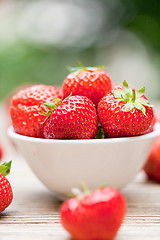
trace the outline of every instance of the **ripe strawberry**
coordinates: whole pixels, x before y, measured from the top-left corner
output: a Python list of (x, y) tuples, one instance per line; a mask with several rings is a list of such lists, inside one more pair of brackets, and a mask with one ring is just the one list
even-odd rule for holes
[(103, 97), (99, 103), (98, 108), (99, 120), (104, 131), (107, 137), (120, 137), (140, 135), (145, 134), (149, 128), (152, 123), (154, 114), (153, 109), (151, 105), (149, 105), (148, 101), (144, 95), (145, 88), (140, 89), (137, 93), (134, 89), (130, 89), (126, 81), (123, 81), (123, 90), (121, 85), (118, 89), (117, 85), (115, 91), (113, 88), (113, 92), (108, 93), (105, 97)]
[(35, 137), (43, 138), (43, 129), (45, 117), (42, 112), (41, 109), (43, 104), (47, 101), (51, 101), (55, 98), (53, 97), (57, 97), (61, 98), (61, 94), (59, 92), (56, 88), (52, 86), (42, 85), (35, 85), (33, 86), (28, 88), (24, 90), (22, 90), (15, 95), (13, 97), (11, 102), (10, 111), (12, 122), (15, 132), (24, 135), (28, 136)]
[(126, 210), (126, 205), (125, 200), (122, 194), (117, 190), (113, 188), (109, 187), (104, 187), (99, 189), (92, 192), (87, 191), (83, 195), (82, 193), (77, 197), (71, 198), (65, 201), (60, 208), (60, 212), (61, 222), (63, 226), (71, 235), (73, 239), (86, 240), (112, 240), (115, 236), (124, 218)]
[(3, 149), (1, 143), (0, 145), (0, 161), (2, 159), (3, 155)]
[(81, 96), (70, 96), (63, 100), (63, 101), (59, 99), (60, 100), (56, 99), (57, 103), (54, 105), (53, 103), (49, 103), (43, 104), (46, 106), (51, 108), (53, 110), (49, 111), (50, 116), (48, 120), (47, 119), (44, 128), (44, 137), (46, 138), (61, 139), (87, 139), (94, 138), (97, 132), (98, 128), (98, 119), (96, 111), (94, 106), (92, 102), (87, 97)]
[(76, 68), (71, 68), (72, 73), (68, 75), (63, 84), (63, 98), (67, 97), (71, 92), (73, 96), (74, 95), (80, 95), (88, 97), (97, 107), (98, 103), (102, 97), (108, 93), (111, 89), (111, 79), (106, 71), (101, 68), (103, 67), (88, 67), (80, 66)]
[(158, 137), (154, 142), (152, 146), (146, 163), (144, 167), (144, 171), (145, 171), (149, 179), (158, 181), (159, 183), (160, 181), (160, 137)]
[(145, 134), (148, 133), (152, 132), (154, 130), (154, 126), (157, 121), (157, 117), (156, 117), (155, 113), (154, 113), (151, 125), (150, 126), (146, 132), (145, 133)]
[(4, 211), (11, 203), (13, 198), (13, 194), (11, 186), (9, 182), (5, 176), (10, 172), (11, 162), (11, 161), (7, 163), (0, 164), (0, 212)]

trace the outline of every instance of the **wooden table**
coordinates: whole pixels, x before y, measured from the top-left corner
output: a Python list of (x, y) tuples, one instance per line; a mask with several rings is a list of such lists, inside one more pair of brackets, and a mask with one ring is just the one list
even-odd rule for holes
[[(13, 160), (11, 175), (8, 178), (12, 186), (14, 194), (14, 198), (12, 204), (1, 214), (0, 223), (0, 240), (12, 240), (16, 239), (25, 240), (69, 240), (70, 238), (67, 232), (61, 227), (59, 216), (59, 208), (61, 204), (58, 200), (54, 198), (38, 179), (36, 178), (27, 165), (22, 156), (19, 155), (9, 142), (6, 135), (7, 115), (3, 105), (0, 105), (0, 140), (3, 141), (6, 153), (4, 159), (6, 161)], [(118, 233), (116, 240), (160, 240), (160, 184), (147, 181), (143, 172), (140, 172), (132, 183), (131, 183), (122, 191), (127, 200), (128, 206), (127, 214), (123, 224)]]

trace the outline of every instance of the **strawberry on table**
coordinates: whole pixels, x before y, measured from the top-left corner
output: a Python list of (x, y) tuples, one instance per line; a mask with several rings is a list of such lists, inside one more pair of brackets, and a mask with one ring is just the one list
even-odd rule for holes
[(7, 163), (0, 164), (0, 213), (6, 209), (11, 203), (13, 198), (13, 194), (11, 186), (8, 180), (5, 176), (9, 174), (11, 165), (11, 161)]
[(71, 73), (70, 73), (64, 81), (63, 86), (63, 95), (64, 99), (66, 97), (72, 93), (72, 95), (80, 95), (88, 97), (93, 103), (97, 106), (101, 98), (108, 93), (111, 89), (112, 84), (111, 83), (111, 79), (106, 71), (103, 68), (105, 67), (85, 67), (81, 65), (79, 67), (75, 68), (70, 68)]
[(63, 203), (60, 209), (61, 222), (63, 226), (71, 235), (73, 239), (82, 240), (112, 240), (115, 236), (117, 232), (121, 225), (125, 215), (126, 209), (126, 205), (125, 200), (122, 194), (117, 190), (111, 187), (103, 187), (99, 189), (92, 192), (85, 188), (84, 193), (73, 190), (79, 195), (76, 197), (70, 198)]
[(98, 128), (98, 119), (96, 111), (94, 106), (92, 102), (87, 97), (83, 96), (70, 96), (68, 97), (62, 101), (61, 99), (55, 99), (57, 103), (45, 103), (44, 105), (49, 108), (52, 109), (45, 114), (50, 116), (49, 117), (46, 121), (44, 128), (44, 137), (46, 138), (59, 139), (88, 139), (93, 138), (96, 136)]
[(149, 179), (154, 180), (158, 182), (160, 182), (160, 137), (158, 137), (154, 142), (152, 146), (146, 163), (144, 167), (144, 170), (147, 175)]
[(145, 88), (141, 88), (138, 92), (134, 89), (129, 88), (127, 82), (123, 81), (123, 86), (118, 86), (109, 93), (104, 97), (103, 97), (99, 103), (98, 108), (99, 120), (104, 131), (107, 137), (119, 137), (132, 136), (141, 135), (146, 133), (150, 127), (153, 121), (154, 114), (152, 106), (149, 103), (146, 97), (144, 96)]
[(54, 86), (42, 85), (35, 85), (33, 86), (28, 88), (20, 91), (15, 95), (13, 97), (11, 102), (10, 111), (12, 122), (15, 132), (20, 134), (23, 135), (34, 137), (43, 138), (43, 129), (45, 118), (46, 118), (42, 112), (42, 106), (46, 101), (50, 101), (54, 100), (54, 97), (62, 98), (60, 93)]

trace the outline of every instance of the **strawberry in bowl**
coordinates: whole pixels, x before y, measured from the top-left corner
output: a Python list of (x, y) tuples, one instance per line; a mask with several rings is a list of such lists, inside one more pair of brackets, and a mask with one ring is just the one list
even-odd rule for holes
[(10, 110), (10, 115), (12, 120), (12, 124), (16, 133), (28, 136), (43, 138), (43, 122), (45, 121), (45, 117), (42, 111), (42, 105), (47, 101), (51, 101), (55, 98), (53, 97), (57, 97), (61, 98), (61, 94), (60, 93), (54, 86), (42, 85), (34, 85), (30, 87), (20, 91), (18, 93), (14, 95), (11, 101)]
[(66, 97), (72, 93), (72, 95), (80, 95), (88, 97), (95, 105), (97, 108), (99, 102), (101, 98), (107, 94), (111, 89), (112, 85), (111, 79), (107, 72), (104, 69), (104, 67), (98, 67), (100, 66), (94, 67), (88, 67), (82, 66), (80, 63), (80, 66), (75, 68), (70, 68), (71, 73), (67, 76), (63, 83), (63, 95), (64, 99)]
[[(13, 97), (11, 104), (11, 113), (13, 124), (8, 130), (8, 134), (24, 157), (35, 174), (52, 192), (56, 193), (59, 197), (64, 198), (73, 186), (78, 186), (80, 182), (85, 182), (91, 190), (96, 189), (105, 182), (110, 186), (120, 189), (127, 185), (144, 165), (151, 145), (154, 140), (160, 133), (160, 127), (158, 123), (153, 126), (153, 109), (144, 95), (144, 91), (143, 87), (138, 93), (136, 90), (129, 89), (128, 85), (125, 83), (109, 91), (99, 102), (97, 111), (95, 105), (89, 97), (80, 95), (70, 95), (65, 98), (59, 97), (57, 91), (47, 90), (46, 86), (41, 89), (35, 86), (27, 96), (26, 92), (29, 90), (24, 90)], [(101, 139), (98, 138), (98, 118), (105, 134), (105, 138)]]
[(138, 92), (134, 89), (129, 88), (128, 83), (124, 80), (123, 85), (117, 86), (109, 93), (99, 101), (98, 110), (99, 120), (104, 131), (107, 137), (119, 137), (136, 136), (145, 134), (149, 129), (152, 124), (154, 116), (154, 112), (152, 107), (149, 103), (147, 99), (144, 95), (145, 88), (141, 88)]
[(56, 104), (52, 103), (45, 103), (44, 105), (51, 109), (45, 114), (49, 116), (49, 119), (47, 120), (46, 121), (43, 132), (45, 138), (58, 139), (91, 139), (95, 137), (97, 133), (98, 127), (98, 119), (96, 111), (94, 106), (92, 102), (87, 97), (81, 96), (70, 96), (63, 100), (56, 98)]

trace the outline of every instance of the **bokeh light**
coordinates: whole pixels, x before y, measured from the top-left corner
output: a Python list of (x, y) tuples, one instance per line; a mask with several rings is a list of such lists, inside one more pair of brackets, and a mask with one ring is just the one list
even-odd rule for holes
[(146, 86), (147, 96), (155, 100), (160, 98), (159, 92), (160, 86), (160, 3), (158, 0), (149, 1), (143, 0), (139, 1), (135, 0), (78, 0), (74, 1), (70, 0), (18, 0), (0, 0), (0, 99), (3, 99), (17, 87), (23, 84), (30, 83), (42, 83), (56, 85), (61, 85), (68, 72), (66, 66), (70, 65), (75, 66), (79, 60), (85, 65), (105, 65), (115, 84), (121, 82), (125, 79), (132, 85), (138, 87)]

